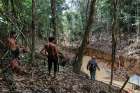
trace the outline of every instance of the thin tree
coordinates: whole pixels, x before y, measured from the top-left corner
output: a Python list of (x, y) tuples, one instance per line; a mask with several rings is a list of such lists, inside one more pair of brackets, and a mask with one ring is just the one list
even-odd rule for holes
[(130, 78), (128, 75), (127, 78), (120, 90), (119, 93), (123, 93), (122, 92), (124, 88), (127, 84)]
[(31, 55), (31, 61), (33, 64), (34, 60), (35, 48), (35, 0), (32, 0), (32, 42)]
[(51, 0), (51, 20), (52, 24), (53, 36), (56, 37), (56, 0)]
[(17, 18), (15, 9), (14, 0), (10, 0), (12, 9), (12, 13), (15, 18)]
[(111, 72), (111, 78), (110, 85), (112, 85), (113, 79), (113, 75), (114, 67), (116, 52), (116, 37), (117, 39), (116, 35), (115, 35), (118, 29), (118, 6), (117, 8), (118, 4), (118, 0), (112, 0), (112, 59)]
[(86, 23), (85, 28), (84, 32), (85, 31), (81, 46), (80, 45), (79, 50), (77, 54), (77, 58), (75, 59), (77, 59), (75, 63), (74, 62), (73, 71), (76, 73), (80, 73), (82, 63), (82, 59), (84, 54), (84, 51), (88, 41), (90, 31), (92, 27), (92, 25), (94, 21), (95, 7), (96, 0), (90, 0), (90, 8), (89, 6), (90, 9), (88, 13), (88, 17)]

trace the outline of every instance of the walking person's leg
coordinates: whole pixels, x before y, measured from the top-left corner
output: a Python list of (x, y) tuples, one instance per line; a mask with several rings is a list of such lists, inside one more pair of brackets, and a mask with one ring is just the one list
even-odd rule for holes
[(56, 77), (56, 74), (58, 70), (58, 59), (55, 59), (54, 62), (54, 77)]
[(59, 61), (61, 60), (57, 59), (57, 72), (59, 72)]
[(96, 78), (96, 71), (90, 71), (91, 80), (95, 80)]
[(48, 68), (49, 76), (51, 74), (52, 64), (52, 59), (50, 58), (48, 58)]
[(92, 81), (93, 78), (92, 71), (90, 71), (90, 78)]
[(1, 61), (5, 61), (2, 65), (2, 70), (3, 78), (6, 82), (10, 91), (15, 92), (16, 90), (16, 83), (13, 77), (13, 73), (12, 69), (9, 64), (9, 60), (3, 60)]
[(97, 79), (96, 78), (96, 71), (94, 71), (92, 72), (93, 76), (93, 80)]

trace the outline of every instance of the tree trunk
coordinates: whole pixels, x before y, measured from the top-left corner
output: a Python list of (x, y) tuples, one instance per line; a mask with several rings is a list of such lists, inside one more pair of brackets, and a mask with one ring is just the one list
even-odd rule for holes
[(14, 0), (10, 0), (11, 4), (12, 12), (12, 16), (15, 18), (17, 18), (15, 8), (14, 4)]
[(31, 51), (31, 61), (33, 64), (34, 60), (35, 48), (35, 0), (32, 0), (32, 44), (31, 48), (32, 46)]
[(75, 63), (74, 62), (73, 71), (76, 73), (80, 73), (82, 63), (82, 59), (84, 54), (84, 50), (86, 46), (89, 36), (89, 35), (91, 28), (92, 25), (94, 20), (95, 6), (96, 0), (91, 0), (90, 3), (90, 10), (88, 14), (89, 15), (86, 23), (84, 37), (81, 45), (78, 52), (77, 56), (76, 60), (77, 59)]
[(51, 16), (52, 28), (53, 32), (52, 30), (53, 33), (53, 36), (56, 37), (56, 0), (51, 0)]
[(90, 0), (87, 0), (86, 13), (86, 22), (88, 18), (89, 7), (90, 5)]
[(118, 27), (118, 23), (117, 20), (118, 22), (117, 17), (117, 6), (118, 0), (113, 0), (112, 3), (113, 6), (112, 7), (113, 12), (112, 10), (113, 14), (112, 12), (113, 19), (112, 24), (112, 59), (111, 72), (111, 78), (110, 85), (112, 85), (113, 79), (113, 73), (115, 60), (116, 52), (116, 42), (117, 38), (116, 40), (116, 35), (115, 35)]

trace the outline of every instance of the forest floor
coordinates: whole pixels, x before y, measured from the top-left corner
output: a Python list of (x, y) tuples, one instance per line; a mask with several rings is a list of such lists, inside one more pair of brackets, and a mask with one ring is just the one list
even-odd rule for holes
[[(39, 63), (38, 60), (35, 67), (32, 67), (32, 70), (29, 70), (29, 66), (27, 64), (25, 67), (28, 73), (27, 75), (22, 75), (14, 74), (14, 78), (16, 83), (18, 92), (21, 93), (100, 93), (98, 92), (102, 90), (107, 92), (105, 93), (110, 93), (109, 90), (109, 85), (104, 83), (100, 81), (93, 81), (89, 79), (83, 74), (78, 75), (78, 74), (73, 73), (72, 68), (72, 67), (68, 65), (64, 67), (60, 67), (60, 70), (58, 74), (57, 73), (57, 78), (53, 79), (52, 77), (47, 75), (47, 66), (44, 65), (44, 61), (40, 61)], [(1, 80), (0, 83), (0, 89), (1, 87), (0, 93), (7, 93), (9, 92), (5, 82)], [(118, 93), (119, 89), (120, 88), (114, 87), (112, 87), (112, 89), (111, 93)]]

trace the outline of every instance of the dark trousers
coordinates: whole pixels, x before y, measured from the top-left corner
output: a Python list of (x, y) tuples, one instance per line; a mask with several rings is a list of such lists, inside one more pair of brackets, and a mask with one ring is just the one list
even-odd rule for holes
[(90, 71), (91, 80), (95, 80), (96, 78), (96, 71)]
[(58, 58), (54, 58), (48, 57), (48, 69), (49, 73), (51, 73), (52, 65), (54, 65), (54, 75), (57, 71), (58, 67)]

